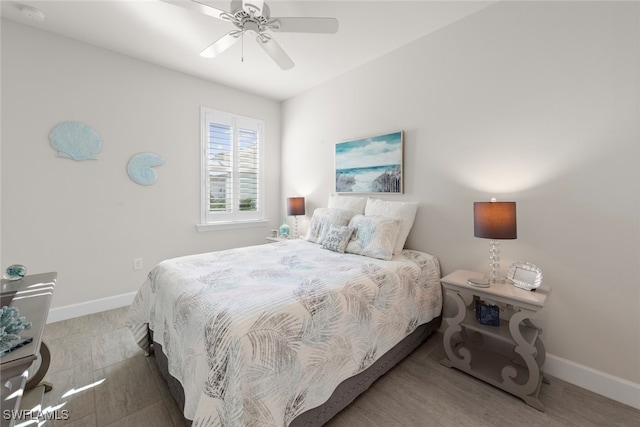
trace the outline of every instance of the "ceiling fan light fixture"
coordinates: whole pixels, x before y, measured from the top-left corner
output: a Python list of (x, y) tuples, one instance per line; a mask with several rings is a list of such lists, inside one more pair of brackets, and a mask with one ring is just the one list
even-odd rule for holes
[(253, 22), (246, 22), (243, 28), (244, 28), (245, 33), (252, 35), (254, 34), (258, 34), (262, 33), (257, 23)]

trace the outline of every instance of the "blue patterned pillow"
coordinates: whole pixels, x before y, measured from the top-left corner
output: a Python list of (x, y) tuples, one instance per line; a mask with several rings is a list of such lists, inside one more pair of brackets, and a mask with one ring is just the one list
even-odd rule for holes
[(328, 249), (335, 252), (344, 253), (347, 246), (349, 242), (354, 229), (350, 227), (346, 226), (331, 225), (324, 239), (322, 246), (323, 248)]
[(317, 208), (314, 212), (306, 234), (303, 239), (313, 243), (322, 244), (331, 225), (346, 226), (353, 215), (353, 212), (347, 210), (330, 208)]
[(355, 215), (348, 224), (355, 229), (354, 233), (345, 251), (346, 252), (384, 260), (391, 260), (393, 255), (393, 249), (399, 230), (400, 221), (380, 216), (371, 216)]

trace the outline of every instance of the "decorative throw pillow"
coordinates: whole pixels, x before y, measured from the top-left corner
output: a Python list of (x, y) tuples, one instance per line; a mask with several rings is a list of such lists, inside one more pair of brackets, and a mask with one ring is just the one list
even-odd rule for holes
[(352, 211), (354, 215), (359, 214), (361, 215), (364, 214), (365, 208), (367, 201), (367, 197), (361, 196), (330, 195), (328, 202), (328, 208), (334, 208), (348, 210)]
[(340, 226), (332, 224), (329, 229), (323, 241), (322, 246), (324, 248), (335, 252), (344, 253), (347, 246), (353, 233), (354, 229), (347, 226)]
[(325, 208), (317, 208), (314, 212), (306, 234), (302, 239), (315, 243), (322, 244), (327, 233), (331, 225), (346, 226), (353, 215), (353, 211), (339, 209)]
[(355, 215), (349, 223), (349, 226), (355, 229), (350, 241), (346, 248), (345, 252), (357, 254), (374, 258), (386, 260), (391, 260), (393, 255), (393, 249), (399, 229), (399, 221), (381, 216), (371, 216)]
[(418, 207), (418, 202), (385, 201), (380, 199), (368, 198), (365, 210), (365, 216), (383, 216), (389, 218), (396, 219), (400, 222), (399, 231), (394, 244), (393, 253), (395, 255), (399, 254), (403, 249), (409, 233), (413, 225)]

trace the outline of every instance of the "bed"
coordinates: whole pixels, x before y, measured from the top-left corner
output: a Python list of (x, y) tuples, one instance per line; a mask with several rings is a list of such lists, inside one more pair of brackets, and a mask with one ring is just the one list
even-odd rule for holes
[[(169, 259), (154, 267), (131, 305), (129, 326), (138, 345), (148, 353), (153, 349), (160, 369), (183, 412), (187, 425), (202, 426), (301, 426), (322, 425), (364, 391), (376, 379), (405, 357), (439, 326), (442, 303), (439, 262), (436, 257), (419, 251), (402, 250), (388, 259), (330, 250), (313, 239), (300, 239)], [(323, 240), (332, 241), (328, 233)]]

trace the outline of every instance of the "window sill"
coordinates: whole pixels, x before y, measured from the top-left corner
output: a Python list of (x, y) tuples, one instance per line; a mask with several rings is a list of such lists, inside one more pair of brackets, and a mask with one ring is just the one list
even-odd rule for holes
[(197, 232), (204, 232), (220, 230), (232, 229), (247, 228), (252, 228), (263, 227), (268, 226), (270, 220), (263, 219), (259, 220), (233, 221), (212, 223), (202, 224), (196, 224)]

